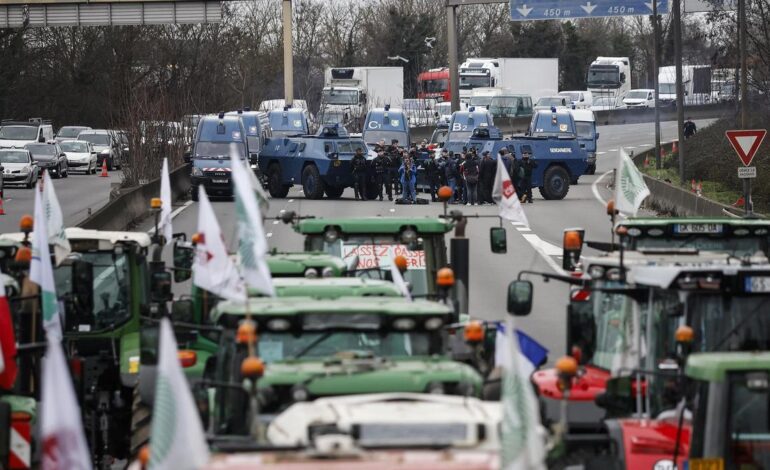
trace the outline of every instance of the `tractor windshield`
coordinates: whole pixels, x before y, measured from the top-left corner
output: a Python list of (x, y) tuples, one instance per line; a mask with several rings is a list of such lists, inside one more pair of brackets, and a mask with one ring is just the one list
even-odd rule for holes
[(426, 267), (426, 260), (433, 260), (433, 255), (430, 243), (425, 243), (420, 239), (411, 246), (404, 245), (396, 241), (392, 235), (351, 235), (344, 239), (338, 239), (331, 242), (326, 241), (323, 236), (312, 238), (310, 242), (313, 250), (317, 250), (352, 261), (357, 257), (358, 261), (356, 271), (357, 277), (391, 280), (391, 260), (395, 257), (401, 255), (407, 259), (407, 270), (404, 275), (404, 279), (410, 284), (412, 296), (425, 296), (429, 293), (428, 274)]
[(299, 336), (290, 332), (282, 333), (268, 331), (261, 334), (258, 344), (258, 355), (267, 363), (277, 362), (289, 359), (312, 359), (329, 358), (349, 352), (361, 353), (377, 357), (402, 357), (425, 356), (430, 355), (430, 341), (429, 334), (425, 332), (381, 332), (373, 331), (367, 332), (344, 330), (328, 330), (315, 332), (304, 332)]
[(746, 351), (770, 349), (770, 295), (751, 295), (737, 296), (716, 294), (692, 294), (688, 300), (688, 324), (695, 332), (694, 351), (706, 352), (717, 351)]
[[(756, 469), (765, 469), (770, 468), (770, 391), (767, 384), (768, 377), (767, 373), (754, 373), (731, 374), (730, 378), (729, 407), (727, 438), (727, 460), (725, 468)], [(763, 381), (763, 386), (755, 386)]]
[[(93, 267), (93, 313), (83, 313), (73, 324), (73, 319), (68, 319), (68, 324), (75, 325), (77, 331), (84, 332), (100, 330), (125, 322), (130, 318), (129, 267), (127, 254), (118, 255), (111, 252), (99, 251), (74, 254), (82, 260), (91, 263)], [(62, 298), (72, 292), (72, 274), (71, 267), (66, 262), (55, 269), (55, 277), (57, 294)]]

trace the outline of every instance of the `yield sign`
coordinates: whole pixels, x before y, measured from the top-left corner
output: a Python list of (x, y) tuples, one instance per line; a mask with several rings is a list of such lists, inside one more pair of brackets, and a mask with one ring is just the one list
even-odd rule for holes
[(734, 130), (726, 131), (726, 136), (745, 166), (750, 165), (765, 136), (767, 131), (763, 129), (757, 130)]

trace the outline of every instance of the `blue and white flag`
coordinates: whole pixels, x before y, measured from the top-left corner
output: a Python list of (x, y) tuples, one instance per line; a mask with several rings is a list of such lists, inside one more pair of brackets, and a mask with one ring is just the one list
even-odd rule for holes
[[(517, 328), (515, 331), (519, 347), (519, 355), (522, 360), (520, 364), (523, 372), (527, 377), (545, 362), (550, 351), (534, 339)], [(505, 326), (501, 321), (497, 325), (495, 360), (495, 364), (500, 365), (505, 362), (504, 355), (509, 353), (508, 337), (505, 334)]]

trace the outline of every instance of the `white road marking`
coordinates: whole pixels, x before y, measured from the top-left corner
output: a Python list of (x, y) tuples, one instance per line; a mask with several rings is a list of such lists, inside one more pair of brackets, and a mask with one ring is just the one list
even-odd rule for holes
[[(194, 203), (190, 200), (186, 201), (181, 207), (179, 207), (173, 211), (172, 210), (171, 217), (172, 220), (178, 215)], [(155, 227), (154, 226), (148, 230), (147, 233), (151, 235), (153, 235), (155, 231)]]
[(607, 153), (608, 152), (601, 151), (603, 152), (597, 152), (597, 155), (603, 155)]
[[(602, 179), (613, 172), (613, 170), (609, 170), (598, 177), (593, 183), (591, 187), (594, 196), (597, 200), (603, 207), (607, 207), (607, 202), (601, 196), (598, 187), (598, 185)], [(623, 214), (617, 214), (621, 217), (626, 218)]]
[(272, 232), (268, 232), (267, 234), (266, 232), (266, 237), (268, 238), (272, 237), (273, 233), (272, 235)]
[(544, 260), (552, 270), (559, 274), (566, 274), (559, 264), (554, 260), (553, 256), (560, 255), (562, 254), (562, 249), (550, 243), (543, 240), (537, 235), (533, 233), (522, 233), (522, 237), (527, 241)]
[(516, 229), (520, 232), (531, 232), (531, 229), (527, 227), (516, 227)]
[(618, 150), (619, 149), (615, 148), (614, 149), (610, 149), (607, 151), (611, 152), (614, 152)]
[(279, 222), (280, 221), (277, 220), (273, 221), (273, 225), (277, 225)]

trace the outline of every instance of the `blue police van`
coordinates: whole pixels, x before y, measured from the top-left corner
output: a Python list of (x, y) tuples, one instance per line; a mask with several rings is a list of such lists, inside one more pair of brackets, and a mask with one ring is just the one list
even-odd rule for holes
[(588, 167), (585, 174), (591, 175), (595, 174), (596, 168), (597, 148), (599, 136), (599, 132), (597, 132), (595, 114), (589, 109), (573, 109), (570, 111), (575, 122), (578, 140), (587, 153)]
[(241, 120), (237, 115), (227, 115), (221, 113), (217, 115), (208, 115), (201, 118), (196, 129), (195, 140), (190, 155), (184, 158), (191, 164), (192, 201), (198, 201), (198, 186), (203, 185), (210, 196), (219, 196), (232, 197), (233, 193), (231, 178), (231, 158), (239, 158), (244, 160), (248, 158), (247, 148), (246, 133)]
[(468, 140), (472, 137), (474, 129), (479, 128), (490, 128), (494, 126), (493, 116), (484, 108), (469, 107), (467, 111), (457, 111), (452, 114), (443, 148), (447, 149), (451, 153), (460, 153), (467, 144)]
[(354, 186), (350, 161), (356, 150), (360, 148), (365, 156), (367, 147), (362, 138), (351, 136), (343, 126), (337, 124), (320, 126), (318, 134), (289, 138), (273, 138), (268, 141), (259, 157), (259, 168), (266, 176), (268, 183), (268, 189), (272, 197), (286, 197), (290, 188), (294, 185), (301, 185), (306, 199), (321, 199), (324, 195), (333, 200), (341, 196), (345, 188)]
[(386, 145), (390, 145), (393, 140), (397, 140), (399, 147), (408, 148), (411, 144), (408, 119), (406, 113), (399, 109), (391, 108), (388, 104), (383, 108), (376, 108), (369, 111), (366, 116), (362, 133), (363, 138), (366, 143), (372, 146), (380, 141), (384, 141)]
[(272, 132), (269, 122), (267, 113), (259, 111), (251, 111), (248, 107), (242, 110), (232, 111), (225, 114), (228, 116), (237, 116), (241, 121), (245, 132), (247, 148), (247, 153), (249, 160), (252, 165), (256, 165), (260, 153), (266, 140), (272, 136)]
[(307, 110), (298, 108), (291, 108), (286, 106), (282, 109), (278, 109), (272, 110), (268, 113), (269, 125), (272, 130), (273, 137), (292, 137), (310, 134), (309, 120)]

